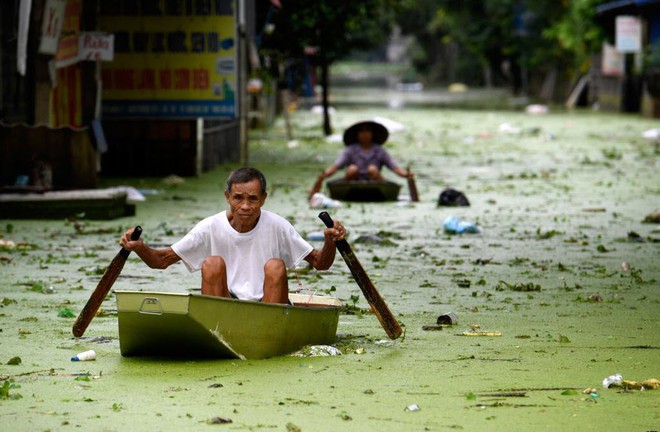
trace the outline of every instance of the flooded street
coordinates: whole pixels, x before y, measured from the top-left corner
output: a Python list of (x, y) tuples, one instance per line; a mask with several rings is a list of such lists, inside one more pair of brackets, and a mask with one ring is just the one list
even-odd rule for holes
[[(301, 431), (548, 430), (657, 430), (660, 423), (660, 390), (644, 391), (602, 387), (603, 378), (619, 373), (627, 380), (660, 379), (660, 221), (642, 222), (660, 208), (660, 143), (643, 137), (642, 132), (659, 127), (657, 119), (582, 110), (533, 115), (520, 110), (467, 110), (407, 103), (403, 98), (393, 107), (361, 108), (358, 102), (337, 107), (331, 121), (337, 133), (357, 121), (381, 116), (395, 126), (385, 146), (397, 161), (415, 171), (420, 202), (348, 203), (326, 210), (348, 228), (348, 242), (406, 333), (401, 339), (390, 342), (339, 254), (329, 272), (301, 271), (290, 273), (290, 288), (332, 294), (351, 307), (340, 317), (337, 344), (341, 357), (282, 357), (264, 360), (213, 360), (122, 357), (119, 352), (116, 305), (111, 295), (80, 340), (72, 337), (71, 326), (119, 248), (119, 237), (129, 226), (142, 225), (144, 240), (153, 246), (170, 246), (202, 218), (227, 208), (222, 191), (228, 173), (238, 165), (224, 166), (173, 186), (160, 179), (103, 179), (104, 185), (128, 185), (149, 192), (134, 216), (110, 221), (0, 220), (0, 272), (0, 417), (14, 431), (81, 430), (112, 431), (194, 430), (204, 429)], [(268, 131), (251, 131), (250, 161), (265, 173), (270, 185), (265, 208), (288, 218), (305, 237), (324, 229), (317, 210), (310, 207), (306, 196), (320, 170), (331, 163), (343, 147), (340, 137), (322, 137), (322, 116), (301, 108), (291, 113), (293, 140), (288, 139), (281, 119)], [(151, 270), (132, 254), (113, 288), (197, 293), (200, 274), (189, 274), (181, 263), (165, 271)], [(470, 201), (470, 207), (437, 207), (438, 195), (446, 188), (462, 191)], [(449, 234), (443, 230), (443, 220), (452, 215), (478, 225), (479, 233)], [(445, 313), (455, 312), (459, 324), (439, 330), (424, 330)], [(96, 361), (72, 362), (74, 354), (95, 349)], [(409, 193), (403, 180), (386, 171), (386, 177), (402, 184), (401, 194)]]

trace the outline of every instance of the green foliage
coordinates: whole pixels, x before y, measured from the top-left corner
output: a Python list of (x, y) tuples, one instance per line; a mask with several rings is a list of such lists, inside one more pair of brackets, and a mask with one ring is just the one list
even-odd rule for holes
[(4, 400), (8, 399), (15, 400), (21, 399), (23, 396), (19, 393), (11, 393), (10, 391), (20, 388), (20, 385), (14, 384), (14, 379), (9, 379), (4, 381), (0, 387), (0, 400)]
[[(302, 86), (303, 79), (300, 75), (293, 79), (296, 69), (301, 76), (307, 61), (320, 68), (319, 81), (324, 90), (323, 99), (327, 107), (329, 90), (329, 69), (332, 64), (355, 50), (369, 48), (383, 44), (389, 35), (394, 21), (394, 13), (400, 1), (393, 0), (372, 0), (350, 1), (324, 0), (289, 0), (283, 8), (274, 10), (270, 23), (274, 29), (261, 36), (261, 54), (269, 59), (283, 64), (286, 60), (289, 64), (289, 82), (296, 81), (296, 86)], [(326, 111), (324, 118), (324, 131), (327, 136), (332, 133), (329, 116)]]
[(346, 55), (355, 49), (370, 47), (386, 40), (393, 22), (393, 14), (399, 2), (390, 0), (364, 0), (357, 2), (351, 2), (328, 0), (289, 0), (283, 8), (275, 10), (271, 22), (274, 26), (274, 30), (263, 38), (262, 46), (269, 54), (278, 53), (283, 54), (287, 57), (302, 58), (307, 47), (316, 47), (316, 56), (320, 62), (330, 64)]
[(587, 73), (589, 66), (589, 58), (590, 54), (599, 50), (604, 39), (603, 30), (595, 23), (596, 11), (596, 6), (605, 2), (601, 0), (574, 0), (565, 4), (563, 14), (556, 21), (550, 22), (548, 27), (543, 32), (543, 36), (550, 41), (556, 42), (561, 51), (570, 57), (576, 70), (581, 73)]
[(506, 78), (500, 71), (501, 62), (506, 61), (513, 67), (524, 67), (532, 75), (567, 63), (577, 73), (585, 73), (588, 67), (590, 54), (599, 51), (604, 35), (596, 20), (595, 7), (608, 0), (580, 0), (558, 2), (554, 0), (521, 1), (517, 0), (466, 0), (459, 2), (448, 0), (401, 1), (403, 11), (397, 17), (397, 23), (405, 34), (413, 35), (417, 42), (414, 63), (419, 70), (425, 72), (437, 71), (449, 63), (440, 54), (445, 47), (458, 54), (453, 71), (446, 70), (441, 78), (450, 79), (456, 75), (465, 83), (484, 84), (482, 75), (484, 70), (490, 70), (494, 84)]

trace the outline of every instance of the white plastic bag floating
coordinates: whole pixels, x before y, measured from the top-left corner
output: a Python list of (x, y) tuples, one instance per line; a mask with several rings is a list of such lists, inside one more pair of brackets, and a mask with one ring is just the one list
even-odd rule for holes
[(334, 200), (322, 193), (318, 192), (312, 195), (309, 202), (310, 208), (319, 209), (324, 209), (340, 207), (343, 205), (340, 201)]
[(642, 133), (642, 137), (646, 138), (647, 139), (652, 139), (656, 140), (660, 139), (660, 129), (655, 128), (657, 129), (651, 129), (647, 130)]
[(623, 380), (622, 375), (620, 374), (615, 374), (608, 377), (603, 380), (603, 386), (604, 388), (608, 388), (613, 385), (621, 385)]
[(526, 107), (526, 113), (530, 114), (539, 115), (546, 114), (550, 111), (547, 105), (535, 104), (531, 104)]
[(474, 233), (480, 233), (481, 231), (479, 227), (475, 223), (468, 221), (466, 221), (454, 215), (449, 215), (443, 222), (443, 228), (445, 232), (451, 234)]

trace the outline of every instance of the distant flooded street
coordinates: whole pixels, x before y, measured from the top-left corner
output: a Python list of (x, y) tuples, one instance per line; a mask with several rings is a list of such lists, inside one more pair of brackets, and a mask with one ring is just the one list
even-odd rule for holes
[[(333, 161), (342, 147), (340, 132), (358, 120), (379, 118), (391, 128), (386, 147), (399, 162), (414, 169), (420, 202), (409, 203), (406, 183), (385, 171), (386, 177), (402, 184), (400, 201), (377, 203), (346, 203), (325, 210), (346, 225), (354, 252), (406, 332), (400, 340), (388, 340), (339, 254), (329, 272), (300, 271), (290, 273), (290, 286), (306, 292), (330, 293), (351, 307), (340, 318), (336, 347), (343, 355), (323, 357), (284, 357), (249, 361), (122, 357), (119, 352), (115, 299), (110, 295), (82, 339), (73, 339), (71, 325), (118, 249), (119, 235), (138, 223), (148, 244), (166, 246), (181, 238), (199, 219), (227, 208), (222, 192), (227, 174), (236, 166), (225, 166), (173, 185), (158, 179), (104, 179), (105, 185), (127, 185), (151, 191), (134, 216), (109, 221), (1, 220), (0, 339), (1, 417), (15, 431), (53, 430), (71, 427), (109, 431), (199, 429), (228, 420), (224, 427), (234, 430), (539, 430), (551, 425), (554, 430), (652, 430), (660, 420), (657, 410), (660, 392), (603, 388), (603, 379), (619, 372), (627, 380), (658, 378), (660, 249), (660, 221), (646, 218), (660, 208), (660, 144), (641, 135), (658, 126), (657, 121), (636, 116), (549, 107), (547, 114), (529, 114), (523, 105), (514, 109), (460, 109), (443, 106), (445, 97), (471, 99), (473, 94), (345, 91), (337, 89), (332, 124), (336, 136), (322, 136), (322, 116), (302, 104), (290, 113), (293, 138), (288, 140), (283, 118), (268, 130), (250, 130), (250, 159), (269, 179), (269, 194), (265, 207), (291, 220), (302, 235), (311, 239), (324, 227), (306, 197), (319, 171)], [(181, 264), (165, 271), (151, 270), (131, 255), (113, 289), (198, 293), (199, 274), (189, 274)], [(470, 207), (438, 207), (438, 195), (449, 187), (465, 193)], [(442, 225), (450, 215), (476, 225), (478, 233), (451, 234)], [(72, 355), (94, 349), (96, 361), (71, 362)], [(438, 328), (438, 316), (452, 312), (459, 324)], [(504, 93), (494, 93), (496, 106), (511, 105)]]

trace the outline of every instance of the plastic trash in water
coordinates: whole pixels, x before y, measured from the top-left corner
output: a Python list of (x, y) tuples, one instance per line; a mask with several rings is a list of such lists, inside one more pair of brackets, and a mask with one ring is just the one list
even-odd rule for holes
[(328, 345), (311, 345), (305, 347), (301, 350), (297, 352), (292, 354), (292, 356), (297, 357), (316, 357), (335, 356), (342, 355), (342, 352), (338, 349), (332, 346)]
[(615, 374), (608, 377), (603, 380), (603, 386), (604, 388), (608, 388), (613, 385), (621, 386), (623, 379), (621, 374)]
[(314, 241), (322, 241), (326, 238), (325, 237), (324, 231), (316, 231), (318, 232), (314, 232), (307, 234), (307, 240)]
[(643, 130), (642, 136), (647, 139), (657, 140), (660, 139), (660, 128), (654, 128), (656, 129), (651, 129), (644, 131)]
[(443, 222), (443, 228), (446, 233), (454, 234), (471, 233), (479, 233), (480, 229), (474, 222), (466, 221), (456, 216), (452, 215), (446, 218)]
[(458, 324), (458, 317), (456, 313), (452, 311), (452, 312), (445, 313), (441, 315), (437, 318), (437, 324), (440, 325), (454, 325)]
[(95, 360), (96, 358), (96, 354), (94, 350), (89, 350), (77, 354), (77, 355), (71, 358), (71, 361), (86, 361)]
[(312, 195), (309, 202), (311, 208), (319, 209), (323, 209), (341, 207), (342, 203), (340, 201), (334, 200), (322, 193), (318, 192)]
[(419, 405), (416, 404), (412, 404), (408, 406), (403, 410), (409, 412), (419, 411), (420, 409)]

